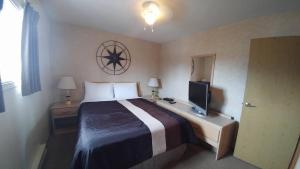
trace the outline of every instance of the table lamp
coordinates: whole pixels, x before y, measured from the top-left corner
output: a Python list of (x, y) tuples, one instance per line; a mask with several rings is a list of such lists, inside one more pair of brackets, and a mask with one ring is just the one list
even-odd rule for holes
[(65, 76), (61, 78), (57, 86), (57, 88), (65, 91), (65, 98), (66, 102), (64, 103), (68, 104), (71, 104), (71, 90), (75, 90), (76, 89), (76, 85), (74, 81), (73, 77), (69, 76)]
[(159, 81), (157, 78), (150, 78), (148, 82), (148, 86), (151, 87), (152, 87), (152, 99), (156, 99), (154, 98), (158, 97), (158, 93)]

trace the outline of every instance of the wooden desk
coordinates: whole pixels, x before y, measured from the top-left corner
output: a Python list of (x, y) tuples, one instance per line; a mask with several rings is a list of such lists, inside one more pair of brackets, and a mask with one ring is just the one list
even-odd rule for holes
[(208, 112), (208, 116), (200, 116), (195, 114), (192, 110), (192, 106), (186, 103), (175, 101), (178, 103), (173, 104), (169, 104), (168, 102), (161, 100), (156, 100), (156, 104), (167, 109), (176, 113), (187, 119), (191, 124), (197, 137), (207, 143), (216, 148), (216, 158), (217, 160), (227, 154), (230, 150), (233, 138), (235, 127), (235, 121), (229, 119), (222, 116), (216, 112)]

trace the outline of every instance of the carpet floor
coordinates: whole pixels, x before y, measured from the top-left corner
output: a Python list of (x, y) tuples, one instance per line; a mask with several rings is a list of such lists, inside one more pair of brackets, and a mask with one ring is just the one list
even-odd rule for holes
[[(220, 160), (215, 160), (215, 153), (209, 150), (205, 149), (200, 146), (195, 146), (189, 145), (183, 157), (179, 161), (169, 164), (166, 169), (257, 169), (257, 168), (230, 155), (225, 157)], [(62, 135), (51, 136), (47, 144), (47, 153), (43, 164), (41, 169), (69, 169), (73, 154), (76, 141), (75, 138), (75, 134), (64, 134)]]

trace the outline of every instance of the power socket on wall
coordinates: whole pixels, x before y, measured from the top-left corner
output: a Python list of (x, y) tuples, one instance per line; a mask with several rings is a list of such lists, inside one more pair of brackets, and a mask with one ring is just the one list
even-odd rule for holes
[(233, 120), (234, 120), (234, 117), (223, 113), (219, 113), (220, 116)]

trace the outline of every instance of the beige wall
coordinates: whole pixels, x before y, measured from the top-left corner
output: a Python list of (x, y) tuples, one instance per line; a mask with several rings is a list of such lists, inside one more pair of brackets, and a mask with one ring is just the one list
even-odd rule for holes
[(200, 57), (193, 57), (194, 68), (193, 73), (192, 75), (191, 73), (191, 78), (189, 78), (193, 81), (200, 81), (204, 76), (204, 71), (205, 73), (204, 67), (205, 67), (204, 63), (205, 65), (205, 60)]
[(249, 53), (250, 39), (261, 37), (281, 36), (294, 35), (300, 35), (300, 12), (295, 13), (288, 13), (271, 16), (261, 17), (229, 25), (224, 26), (201, 33), (198, 33), (188, 37), (167, 43), (162, 45), (160, 65), (160, 75), (163, 87), (160, 91), (161, 96), (175, 97), (179, 99), (187, 101), (188, 99), (188, 83), (190, 76), (191, 56), (210, 54), (216, 54), (215, 68), (214, 72), (213, 87), (214, 87), (212, 101), (212, 106), (222, 112), (235, 117), (239, 121), (241, 114), (245, 87), (247, 75), (247, 69)]
[(212, 70), (214, 69), (213, 66), (214, 58), (216, 57), (212, 56), (207, 56), (206, 58), (205, 56), (204, 62), (205, 60), (204, 65), (204, 79), (207, 81), (211, 81), (212, 75)]
[[(151, 76), (158, 76), (158, 67), (160, 51), (160, 45), (155, 43), (139, 40), (112, 33), (98, 31), (82, 27), (58, 23), (52, 25), (51, 40), (52, 71), (54, 75), (53, 87), (54, 89), (60, 77), (64, 75), (70, 75), (74, 77), (78, 88), (79, 88), (75, 94), (77, 99), (81, 97), (82, 82), (86, 80), (96, 82), (140, 82), (143, 94), (150, 94), (151, 90), (147, 86), (147, 82)], [(103, 42), (108, 40), (116, 40), (121, 42), (127, 46), (131, 55), (131, 66), (124, 74), (115, 76), (104, 73), (98, 66), (96, 62), (96, 52), (99, 45)], [(56, 89), (56, 100), (59, 100), (59, 91)]]
[(193, 74), (191, 74), (190, 80), (193, 81), (208, 81), (210, 82), (212, 77), (211, 76), (211, 72), (213, 68), (212, 69), (213, 64), (214, 56), (195, 56), (191, 58), (193, 58), (194, 68), (194, 70)]
[[(17, 89), (4, 90), (6, 112), (0, 114), (0, 168), (11, 169), (30, 168), (38, 146), (46, 141), (48, 134), (48, 106), (53, 101), (52, 93), (54, 93), (57, 101), (59, 92), (55, 87), (59, 78), (64, 75), (70, 75), (74, 77), (79, 89), (75, 94), (78, 99), (81, 95), (81, 84), (84, 80), (93, 81), (108, 81), (112, 82), (125, 81), (140, 81), (143, 93), (149, 95), (151, 91), (146, 85), (149, 77), (160, 75), (163, 87), (160, 92), (160, 96), (172, 96), (183, 100), (187, 100), (188, 81), (190, 77), (191, 56), (210, 54), (216, 54), (216, 58), (213, 85), (217, 90), (213, 90), (213, 106), (239, 120), (241, 112), (246, 79), (250, 38), (290, 35), (300, 35), (300, 13), (293, 13), (257, 18), (225, 26), (168, 43), (161, 45), (111, 33), (97, 31), (90, 29), (76, 26), (57, 23), (49, 23), (42, 13), (39, 24), (40, 44), (40, 63), (42, 87), (43, 91), (27, 97), (22, 97)], [(125, 44), (131, 53), (132, 65), (125, 74), (117, 76), (107, 75), (98, 68), (95, 56), (97, 48), (105, 40), (118, 40)], [(49, 41), (49, 30), (51, 36)]]
[(295, 169), (300, 169), (300, 156), (299, 156), (295, 166)]
[(4, 95), (6, 110), (6, 112), (0, 114), (0, 169), (30, 169), (40, 144), (46, 143), (49, 134), (48, 125), (48, 109), (49, 105), (52, 101), (52, 97), (50, 84), (52, 77), (50, 72), (49, 55), (48, 32), (49, 24), (47, 19), (43, 14), (41, 10), (38, 29), (39, 31), (39, 37), (40, 69), (40, 73), (42, 87), (42, 91), (26, 97), (22, 97), (19, 89), (15, 88), (4, 90)]

